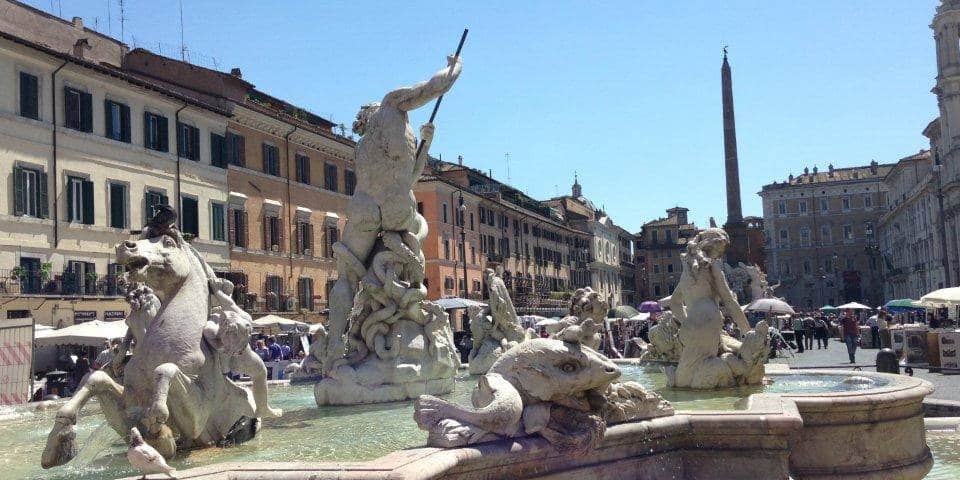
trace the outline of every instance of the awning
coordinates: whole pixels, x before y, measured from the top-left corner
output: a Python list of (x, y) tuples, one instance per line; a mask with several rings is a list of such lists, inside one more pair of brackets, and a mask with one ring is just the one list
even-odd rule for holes
[(852, 302), (837, 306), (836, 308), (840, 310), (845, 310), (849, 309), (856, 310), (872, 310), (872, 307), (867, 306), (863, 304), (856, 302)]
[(37, 331), (34, 340), (35, 346), (65, 345), (79, 345), (101, 347), (107, 342), (124, 338), (127, 332), (126, 322), (121, 320), (106, 322), (98, 320), (94, 320), (74, 325), (62, 329)]
[(432, 302), (435, 303), (445, 310), (468, 308), (472, 306), (487, 307), (487, 304), (479, 301), (457, 297), (450, 297), (446, 298), (441, 298)]
[(252, 321), (254, 328), (273, 329), (278, 329), (283, 331), (304, 330), (308, 329), (309, 324), (302, 322), (271, 314), (256, 319)]

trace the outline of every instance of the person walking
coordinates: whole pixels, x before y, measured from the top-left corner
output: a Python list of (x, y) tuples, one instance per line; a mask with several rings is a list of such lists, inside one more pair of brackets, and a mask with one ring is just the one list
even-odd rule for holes
[(871, 338), (870, 344), (871, 348), (878, 348), (879, 344), (879, 330), (878, 315), (871, 315), (866, 322), (866, 326), (870, 328)]
[(804, 317), (802, 322), (803, 324), (804, 339), (806, 343), (805, 348), (808, 350), (812, 350), (814, 337), (815, 323), (814, 319), (810, 315)]
[(847, 348), (848, 356), (851, 364), (855, 364), (855, 355), (857, 347), (857, 339), (859, 332), (859, 326), (857, 321), (853, 314), (853, 309), (846, 309), (841, 320), (841, 333)]
[(805, 350), (804, 342), (803, 321), (799, 316), (795, 316), (793, 319), (792, 325), (794, 333), (794, 339), (797, 344), (797, 353), (803, 353)]
[(822, 315), (815, 320), (815, 335), (817, 342), (817, 349), (821, 349), (821, 345), (825, 349), (827, 348), (827, 344), (829, 337), (829, 333), (826, 321)]

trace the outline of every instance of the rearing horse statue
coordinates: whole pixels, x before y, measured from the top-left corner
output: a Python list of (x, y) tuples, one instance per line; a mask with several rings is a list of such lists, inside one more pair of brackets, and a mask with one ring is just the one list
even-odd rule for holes
[[(259, 428), (259, 418), (277, 416), (283, 412), (267, 407), (266, 370), (262, 361), (250, 348), (251, 319), (229, 297), (230, 283), (216, 278), (212, 270), (173, 225), (176, 215), (168, 206), (156, 214), (137, 241), (126, 241), (116, 246), (118, 262), (126, 266), (128, 280), (132, 286), (128, 295), (132, 313), (126, 319), (129, 329), (113, 368), (123, 371), (122, 386), (103, 370), (95, 371), (59, 411), (42, 456), (42, 467), (48, 468), (66, 463), (76, 455), (75, 428), (78, 413), (91, 397), (98, 398), (108, 424), (124, 438), (133, 426), (139, 427), (147, 442), (169, 459), (179, 449), (242, 441), (253, 437)], [(236, 384), (224, 373), (228, 370), (248, 374), (253, 381), (253, 392)], [(124, 367), (122, 361), (132, 345), (132, 355)]]

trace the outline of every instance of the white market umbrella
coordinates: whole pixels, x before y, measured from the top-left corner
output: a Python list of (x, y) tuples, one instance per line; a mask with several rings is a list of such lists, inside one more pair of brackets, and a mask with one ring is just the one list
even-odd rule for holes
[(649, 319), (652, 313), (648, 312), (641, 312), (636, 315), (628, 319), (628, 320), (637, 321), (644, 321)]
[(560, 322), (559, 321), (559, 320), (555, 318), (545, 318), (535, 323), (534, 326), (538, 328), (541, 327), (545, 327), (555, 325)]
[(850, 309), (853, 310), (872, 310), (872, 307), (867, 306), (863, 304), (856, 302), (849, 302), (851, 303), (844, 304), (836, 307), (837, 309), (842, 310)]
[(960, 304), (960, 287), (952, 287), (933, 291), (921, 297), (917, 303), (921, 304), (923, 306), (929, 306), (947, 304)]
[(749, 303), (744, 310), (747, 311), (775, 314), (788, 314), (792, 315), (796, 313), (792, 307), (784, 301), (776, 298), (761, 298)]
[(94, 320), (59, 329), (51, 330), (41, 330), (36, 332), (34, 342), (35, 346), (72, 345), (79, 345), (101, 347), (108, 341), (123, 339), (127, 332), (126, 322), (122, 320), (106, 322), (98, 320)]
[(472, 306), (485, 307), (488, 305), (485, 303), (470, 299), (458, 297), (448, 297), (446, 298), (441, 298), (432, 302), (436, 304), (445, 310), (460, 309), (471, 307)]
[(252, 322), (254, 327), (268, 329), (275, 328), (283, 331), (308, 329), (308, 324), (302, 322), (271, 314), (256, 319)]

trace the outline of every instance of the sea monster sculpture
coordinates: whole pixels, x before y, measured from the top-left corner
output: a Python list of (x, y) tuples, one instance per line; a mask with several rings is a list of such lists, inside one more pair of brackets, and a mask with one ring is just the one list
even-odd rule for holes
[(527, 333), (520, 325), (507, 288), (501, 278), (491, 269), (485, 269), (485, 278), (489, 296), (490, 316), (485, 315), (480, 307), (468, 307), (473, 346), (469, 354), (469, 373), (474, 374), (485, 374), (498, 357), (510, 348), (523, 341), (527, 338)]
[[(216, 444), (240, 442), (253, 437), (259, 428), (259, 418), (280, 415), (280, 411), (267, 406), (266, 370), (261, 360), (249, 348), (250, 316), (237, 307), (223, 289), (227, 287), (173, 225), (177, 215), (167, 206), (156, 214), (137, 241), (125, 241), (116, 247), (118, 262), (126, 267), (131, 312), (126, 321), (130, 329), (113, 366), (123, 370), (123, 385), (119, 384), (103, 371), (96, 371), (58, 412), (41, 459), (42, 467), (48, 468), (66, 463), (76, 455), (76, 422), (80, 411), (91, 398), (97, 398), (107, 422), (123, 438), (135, 427), (144, 434), (144, 440), (168, 459), (173, 457), (177, 450)], [(253, 393), (230, 380), (223, 372), (232, 370), (252, 376)], [(121, 363), (131, 347), (133, 352), (125, 366)]]
[(421, 243), (427, 236), (427, 221), (418, 213), (412, 188), (419, 178), (427, 158), (434, 130), (432, 123), (421, 125), (420, 132), (423, 145), (419, 150), (407, 113), (424, 105), (448, 91), (459, 76), (461, 64), (457, 56), (449, 56), (446, 66), (426, 82), (392, 91), (379, 102), (362, 106), (352, 130), (361, 136), (356, 149), (356, 188), (347, 208), (347, 220), (341, 240), (333, 245), (339, 276), (330, 294), (330, 309), (325, 357), (320, 361), (325, 378), (314, 387), (317, 405), (371, 403), (404, 400), (425, 393), (447, 393), (453, 389), (453, 378), (459, 365), (456, 350), (444, 346), (452, 337), (446, 314), (429, 307), (425, 301), (424, 260)]
[[(725, 231), (718, 228), (709, 228), (700, 232), (688, 243), (686, 253), (682, 255), (683, 270), (679, 283), (670, 298), (671, 311), (678, 326), (677, 337), (682, 348), (678, 365), (664, 367), (669, 386), (683, 388), (708, 389), (761, 384), (764, 373), (764, 366), (769, 350), (768, 325), (761, 320), (752, 331), (722, 272), (722, 257), (730, 241)], [(724, 314), (728, 315), (745, 334), (742, 343), (721, 337)]]
[[(592, 339), (596, 329), (567, 328), (561, 338), (536, 338), (524, 341), (507, 350), (479, 380), (471, 398), (472, 406), (458, 405), (430, 395), (423, 395), (415, 403), (414, 418), (420, 428), (429, 432), (427, 443), (431, 446), (452, 447), (526, 435), (539, 434), (560, 450), (567, 453), (583, 453), (599, 445), (608, 424), (673, 415), (673, 408), (657, 394), (645, 391), (637, 382), (616, 383), (621, 371), (613, 362), (583, 343)], [(595, 325), (589, 318), (582, 325)]]

